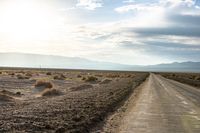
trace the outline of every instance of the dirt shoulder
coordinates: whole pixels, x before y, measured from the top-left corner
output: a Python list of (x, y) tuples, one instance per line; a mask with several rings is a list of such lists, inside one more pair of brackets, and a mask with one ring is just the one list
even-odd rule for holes
[(106, 122), (105, 122), (101, 132), (108, 133), (117, 133), (119, 131), (121, 123), (122, 118), (129, 112), (131, 111), (131, 110), (135, 105), (137, 101), (141, 91), (142, 91), (142, 89), (145, 83), (147, 82), (148, 78), (144, 81), (144, 82), (135, 88), (133, 93), (129, 96), (127, 100), (122, 103), (124, 104), (113, 113), (109, 115), (109, 116), (106, 120)]

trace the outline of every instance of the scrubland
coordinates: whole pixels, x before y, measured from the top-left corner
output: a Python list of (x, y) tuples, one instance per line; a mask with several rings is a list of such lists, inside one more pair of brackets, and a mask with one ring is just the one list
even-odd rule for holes
[(33, 70), (29, 69), (19, 70), (10, 70), (0, 70), (0, 132), (56, 132), (60, 133), (65, 132), (78, 132), (85, 133), (89, 132), (93, 129), (100, 123), (104, 121), (108, 114), (114, 112), (126, 99), (134, 90), (141, 83), (148, 77), (148, 73), (136, 72), (118, 72), (104, 71), (62, 70)]

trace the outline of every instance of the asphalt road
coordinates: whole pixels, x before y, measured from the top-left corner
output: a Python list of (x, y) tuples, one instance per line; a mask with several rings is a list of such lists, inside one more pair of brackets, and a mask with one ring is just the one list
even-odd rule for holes
[(145, 83), (139, 95), (135, 105), (128, 111), (122, 119), (122, 122), (118, 132), (122, 133), (200, 133), (200, 90), (190, 86), (171, 80), (165, 78), (158, 75), (151, 74), (149, 78)]

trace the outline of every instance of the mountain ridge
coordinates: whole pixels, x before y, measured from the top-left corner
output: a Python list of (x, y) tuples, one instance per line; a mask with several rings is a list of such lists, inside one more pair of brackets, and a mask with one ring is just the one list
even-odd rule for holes
[(193, 62), (191, 61), (183, 62), (163, 63), (161, 64), (144, 66), (140, 65), (129, 65), (116, 63), (106, 62), (94, 61), (78, 57), (68, 57), (53, 55), (32, 54), (22, 53), (0, 53), (0, 66), (3, 67), (20, 67), (41, 68), (51, 68), (72, 69), (83, 69), (112, 70), (119, 70), (140, 71), (162, 71), (193, 72), (200, 72), (200, 62)]

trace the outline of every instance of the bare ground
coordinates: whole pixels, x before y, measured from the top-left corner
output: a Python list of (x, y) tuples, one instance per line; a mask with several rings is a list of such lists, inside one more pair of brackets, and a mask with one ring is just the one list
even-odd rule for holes
[[(117, 107), (133, 92), (134, 88), (144, 81), (148, 74), (146, 73), (127, 72), (89, 71), (51, 71), (48, 74), (47, 71), (31, 70), (2, 70), (0, 76), (0, 91), (5, 90), (17, 95), (12, 95), (6, 94), (14, 99), (7, 101), (0, 101), (0, 132), (60, 132), (58, 133), (66, 132), (73, 133), (77, 132), (86, 133), (91, 131), (99, 123), (103, 121), (109, 113), (114, 112)], [(34, 85), (37, 80), (47, 80), (53, 83), (53, 88), (61, 92), (61, 95), (55, 96), (42, 96), (41, 92), (35, 91)], [(86, 81), (85, 79), (92, 76), (96, 78), (90, 78), (95, 80), (93, 81)], [(61, 78), (55, 80), (54, 76), (61, 77)]]

